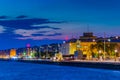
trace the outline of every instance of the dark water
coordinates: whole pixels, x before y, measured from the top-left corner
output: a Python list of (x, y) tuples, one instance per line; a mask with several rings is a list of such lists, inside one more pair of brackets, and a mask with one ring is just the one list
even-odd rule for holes
[(0, 61), (0, 80), (120, 80), (120, 71), (110, 70), (95, 69), (87, 68), (72, 67), (64, 66), (47, 65), (39, 64), (24, 63), (14, 62)]

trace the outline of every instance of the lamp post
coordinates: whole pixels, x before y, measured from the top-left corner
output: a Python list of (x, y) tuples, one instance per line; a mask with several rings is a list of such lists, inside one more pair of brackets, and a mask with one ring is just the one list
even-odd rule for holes
[(118, 39), (120, 37), (117, 36), (114, 38)]
[[(111, 42), (110, 44), (111, 39), (108, 39), (109, 44), (108, 42), (109, 51), (111, 48)], [(111, 52), (109, 56), (110, 58), (111, 56)]]
[(99, 55), (100, 61), (102, 61), (101, 51), (102, 52), (101, 50), (98, 51)]
[(111, 40), (112, 39), (108, 39), (109, 43)]
[(115, 50), (115, 62), (116, 60), (116, 53), (118, 52), (116, 48)]
[(99, 51), (99, 55), (100, 55), (102, 51), (100, 49)]
[(95, 42), (97, 40), (94, 39), (91, 41)]
[(105, 57), (106, 49), (106, 44), (105, 39), (106, 41), (106, 35), (104, 31), (104, 49), (103, 56), (105, 61)]

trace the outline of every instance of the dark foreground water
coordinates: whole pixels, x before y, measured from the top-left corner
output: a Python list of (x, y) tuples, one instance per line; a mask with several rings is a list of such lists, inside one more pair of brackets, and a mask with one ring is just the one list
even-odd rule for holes
[(110, 70), (97, 69), (85, 68), (76, 67), (62, 66), (48, 65), (38, 64), (26, 63), (14, 62), (0, 61), (0, 80), (120, 80), (120, 71)]

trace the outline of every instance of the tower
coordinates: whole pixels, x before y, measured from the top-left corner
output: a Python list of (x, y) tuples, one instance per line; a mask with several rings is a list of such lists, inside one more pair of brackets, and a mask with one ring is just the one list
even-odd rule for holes
[(27, 56), (30, 56), (30, 44), (25, 45), (27, 46)]

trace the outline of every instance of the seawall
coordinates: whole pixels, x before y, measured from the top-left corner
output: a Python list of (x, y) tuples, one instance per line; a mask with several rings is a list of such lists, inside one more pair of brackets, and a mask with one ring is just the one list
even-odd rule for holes
[(87, 61), (89, 62), (83, 61), (84, 62), (80, 61), (78, 62), (72, 61), (68, 61), (56, 62), (50, 61), (46, 61), (40, 60), (42, 61), (34, 60), (16, 60), (19, 62), (31, 63), (44, 64), (55, 65), (64, 66), (68, 66), (81, 67), (94, 68), (107, 69), (116, 70), (120, 70), (120, 63), (118, 62), (91, 62)]

